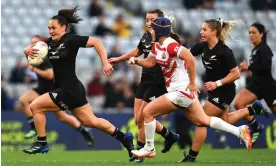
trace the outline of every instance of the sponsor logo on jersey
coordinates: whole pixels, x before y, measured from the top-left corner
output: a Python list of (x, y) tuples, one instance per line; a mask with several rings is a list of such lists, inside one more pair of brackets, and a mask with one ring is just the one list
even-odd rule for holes
[(205, 65), (212, 64), (209, 62), (205, 62), (207, 61), (201, 60), (203, 61)]
[(152, 46), (150, 45), (145, 45), (145, 48), (149, 49), (148, 48)]
[(252, 55), (255, 55), (257, 51), (258, 50), (254, 50), (252, 53)]
[(58, 50), (62, 48), (65, 48), (64, 43), (61, 43), (58, 48)]
[(212, 55), (210, 58), (210, 60), (217, 60), (216, 57), (216, 55)]
[(59, 52), (57, 51), (53, 52), (49, 52), (53, 55), (54, 55)]
[(49, 59), (59, 59), (59, 56), (50, 56)]
[(161, 56), (162, 59), (166, 59), (166, 56), (164, 52)]

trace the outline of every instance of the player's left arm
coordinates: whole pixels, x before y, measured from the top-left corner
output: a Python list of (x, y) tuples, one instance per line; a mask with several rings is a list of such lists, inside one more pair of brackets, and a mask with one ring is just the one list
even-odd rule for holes
[(221, 86), (223, 85), (232, 83), (236, 80), (240, 78), (240, 72), (238, 67), (237, 66), (235, 67), (230, 70), (228, 75), (221, 79), (220, 80), (222, 85)]
[(204, 86), (207, 91), (211, 91), (217, 88), (226, 84), (228, 84), (232, 83), (236, 80), (240, 78), (240, 71), (236, 63), (236, 61), (233, 53), (232, 50), (228, 49), (227, 49), (224, 54), (217, 58), (221, 58), (221, 65), (226, 68), (229, 72), (225, 77), (215, 81), (216, 82), (210, 81), (205, 83)]
[(98, 39), (93, 37), (89, 37), (86, 44), (86, 47), (94, 47), (96, 50), (101, 59), (102, 65), (103, 63), (103, 73), (106, 75), (111, 75), (112, 71), (113, 73), (113, 68), (111, 64), (108, 62), (107, 58), (107, 54), (103, 44), (101, 40)]
[[(231, 49), (227, 49), (227, 50), (223, 57), (222, 56), (223, 60), (222, 65), (227, 68), (228, 71), (229, 69), (229, 74), (223, 78), (219, 80), (220, 82), (216, 82), (217, 85), (219, 86), (219, 85), (222, 86), (222, 85), (227, 84), (233, 83), (234, 81), (240, 78), (240, 71), (238, 67), (236, 62), (235, 57)], [(221, 81), (221, 85), (220, 85), (220, 83)]]
[(151, 55), (153, 53), (150, 53), (148, 57), (145, 59), (139, 59), (135, 58), (135, 63), (140, 66), (146, 68), (151, 68), (155, 66), (156, 62), (156, 61), (155, 57)]

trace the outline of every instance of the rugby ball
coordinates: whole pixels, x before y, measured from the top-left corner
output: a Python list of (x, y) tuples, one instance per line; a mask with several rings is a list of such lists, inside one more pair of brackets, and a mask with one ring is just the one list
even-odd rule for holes
[(31, 48), (34, 48), (38, 50), (38, 51), (35, 57), (29, 57), (28, 55), (28, 61), (30, 65), (35, 66), (40, 66), (38, 65), (42, 64), (48, 53), (48, 46), (45, 42), (41, 41), (39, 41)]

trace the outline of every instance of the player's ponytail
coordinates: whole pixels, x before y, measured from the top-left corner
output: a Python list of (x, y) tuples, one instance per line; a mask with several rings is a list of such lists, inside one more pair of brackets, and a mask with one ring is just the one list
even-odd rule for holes
[(171, 32), (169, 36), (175, 40), (180, 44), (181, 44), (181, 41), (179, 35), (173, 32)]
[(262, 41), (266, 43), (267, 35), (266, 29), (265, 28), (263, 24), (256, 22), (251, 25), (251, 26), (255, 27), (259, 32), (259, 33), (263, 34), (262, 39)]
[(78, 6), (75, 7), (71, 9), (60, 9), (58, 12), (58, 16), (61, 16), (65, 18), (68, 23), (78, 23), (78, 22), (83, 20), (76, 14), (77, 10), (79, 10)]
[(216, 30), (216, 35), (218, 38), (219, 39), (225, 43), (228, 37), (229, 36), (232, 29), (241, 23), (242, 23), (242, 20), (230, 20), (228, 21), (220, 19), (211, 19), (203, 21), (208, 24), (211, 29)]
[(58, 11), (58, 15), (53, 16), (51, 19), (59, 20), (58, 21), (60, 25), (66, 25), (66, 30), (68, 30), (68, 24), (73, 23), (78, 23), (78, 22), (83, 20), (76, 14), (77, 10), (79, 10), (78, 6), (75, 7), (71, 9), (62, 9)]
[(164, 15), (164, 17), (169, 19), (171, 23), (171, 31), (169, 35), (169, 36), (175, 40), (180, 44), (181, 44), (181, 41), (179, 35), (174, 32), (173, 30), (176, 24), (176, 20), (174, 16), (173, 12), (165, 12)]

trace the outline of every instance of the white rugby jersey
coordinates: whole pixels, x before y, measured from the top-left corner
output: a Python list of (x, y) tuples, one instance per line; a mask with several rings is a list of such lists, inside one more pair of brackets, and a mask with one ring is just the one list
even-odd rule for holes
[(181, 60), (179, 57), (181, 50), (186, 48), (180, 45), (180, 44), (170, 37), (169, 37), (164, 40), (164, 41), (162, 45), (161, 45), (157, 42), (156, 42), (152, 45), (152, 49), (150, 53), (151, 56), (155, 57), (156, 61), (162, 68), (163, 73), (165, 80), (165, 82), (168, 92), (177, 90), (179, 88), (186, 88), (189, 83), (189, 76), (187, 72), (187, 68), (184, 60)]

